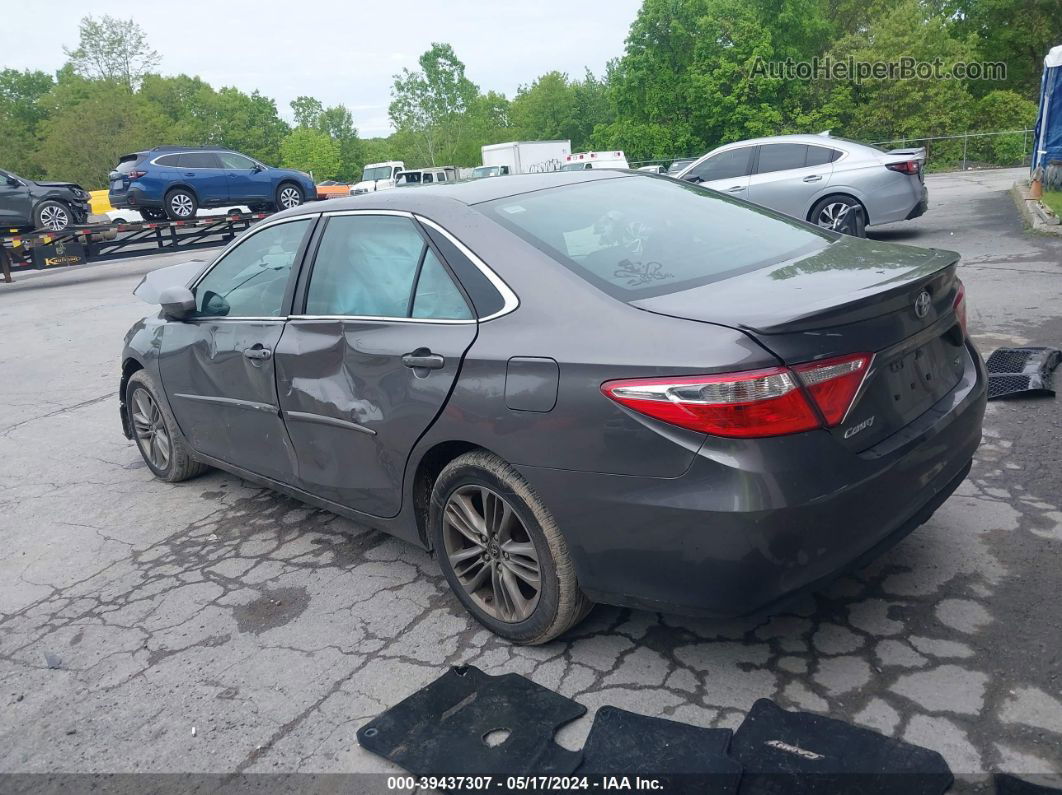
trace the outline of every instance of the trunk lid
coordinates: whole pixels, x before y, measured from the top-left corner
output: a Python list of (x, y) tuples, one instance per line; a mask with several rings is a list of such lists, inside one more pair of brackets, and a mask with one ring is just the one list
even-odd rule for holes
[(747, 332), (788, 366), (853, 353), (874, 353), (874, 358), (846, 419), (831, 431), (842, 444), (858, 452), (867, 449), (914, 421), (958, 384), (966, 365), (964, 339), (954, 307), (960, 283), (955, 274), (958, 253), (844, 237), (814, 254), (730, 277), (691, 289), (634, 301), (632, 305), (654, 313), (730, 326)]

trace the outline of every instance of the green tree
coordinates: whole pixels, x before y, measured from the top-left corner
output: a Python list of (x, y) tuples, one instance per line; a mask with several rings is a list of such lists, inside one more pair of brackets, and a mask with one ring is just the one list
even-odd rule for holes
[(48, 118), (49, 110), (47, 103), (42, 101), (54, 87), (54, 80), (50, 75), (39, 71), (4, 69), (0, 71), (0, 138), (4, 143), (4, 167), (28, 178), (43, 176), (43, 168), (36, 159), (35, 154), (38, 133)]
[(90, 190), (107, 186), (107, 174), (112, 170), (122, 154), (152, 147), (165, 138), (168, 127), (166, 118), (153, 106), (132, 92), (123, 84), (111, 81), (96, 80), (74, 87), (74, 91), (64, 92), (62, 86), (57, 87), (57, 93), (77, 93), (82, 96), (78, 102), (61, 103), (47, 124), (36, 157), (47, 177), (77, 182)]
[(319, 119), (324, 110), (322, 104), (318, 99), (308, 96), (300, 96), (290, 102), (296, 125), (300, 127), (317, 128)]
[(945, 5), (945, 11), (952, 19), (959, 35), (972, 35), (976, 37), (978, 58), (986, 61), (1006, 63), (1007, 77), (1003, 82), (978, 81), (971, 86), (976, 94), (984, 94), (997, 89), (1010, 89), (1030, 100), (1038, 96), (1044, 57), (1052, 46), (1062, 43), (1062, 0), (949, 0)]
[(284, 167), (310, 172), (317, 181), (335, 178), (340, 170), (341, 164), (339, 143), (322, 131), (300, 126), (287, 135), (281, 144), (281, 162)]
[(82, 18), (79, 27), (79, 45), (73, 49), (63, 48), (76, 72), (86, 77), (118, 81), (130, 88), (136, 88), (144, 76), (159, 64), (160, 58), (157, 52), (148, 46), (146, 34), (132, 19), (120, 20), (105, 14), (98, 20), (90, 15)]
[(434, 43), (419, 59), (420, 70), (414, 71), (406, 69), (394, 77), (389, 115), (397, 131), (404, 134), (419, 165), (446, 165), (454, 163), (470, 131), (467, 114), (479, 93), (475, 84), (465, 76), (465, 65), (458, 59), (450, 44)]

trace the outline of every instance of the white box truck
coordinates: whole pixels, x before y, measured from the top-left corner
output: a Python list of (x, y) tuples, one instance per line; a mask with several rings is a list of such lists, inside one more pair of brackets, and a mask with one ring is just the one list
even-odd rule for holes
[(570, 140), (554, 140), (550, 141), (531, 141), (502, 143), (482, 146), (481, 151), (483, 165), (474, 169), (473, 178), (556, 171), (560, 169), (571, 150)]

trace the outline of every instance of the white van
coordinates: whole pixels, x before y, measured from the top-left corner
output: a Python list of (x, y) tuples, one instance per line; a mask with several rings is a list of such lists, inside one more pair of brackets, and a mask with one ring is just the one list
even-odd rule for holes
[(399, 171), (395, 176), (395, 186), (398, 187), (456, 181), (457, 177), (457, 169), (453, 167), (432, 167), (421, 169), (414, 169)]
[(571, 171), (589, 169), (628, 169), (629, 165), (623, 151), (611, 151), (609, 152), (583, 152), (567, 155), (560, 171)]

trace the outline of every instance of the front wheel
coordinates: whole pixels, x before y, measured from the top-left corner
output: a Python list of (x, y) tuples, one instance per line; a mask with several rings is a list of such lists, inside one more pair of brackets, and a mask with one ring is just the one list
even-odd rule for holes
[(292, 183), (282, 183), (278, 189), (277, 194), (276, 203), (278, 210), (288, 209), (299, 206), (303, 203), (304, 199), (302, 191), (298, 186)]
[(197, 198), (188, 189), (178, 188), (167, 193), (165, 199), (165, 213), (170, 220), (188, 220), (194, 218), (198, 207)]
[(581, 621), (593, 606), (579, 588), (573, 564), (564, 540), (549, 511), (519, 473), (500, 458), (486, 451), (463, 454), (445, 467), (434, 484), (429, 511), (429, 523), (434, 548), (443, 573), (455, 595), (476, 620), (495, 633), (515, 643), (533, 645), (548, 642)]
[(35, 210), (34, 219), (36, 228), (52, 231), (63, 231), (72, 223), (72, 217), (69, 208), (61, 202), (49, 200), (41, 203)]
[(176, 430), (176, 422), (159, 397), (154, 381), (143, 369), (130, 376), (126, 391), (126, 405), (133, 434), (140, 452), (146, 464), (157, 477), (168, 482), (179, 482), (200, 474), (208, 468), (193, 458)]

